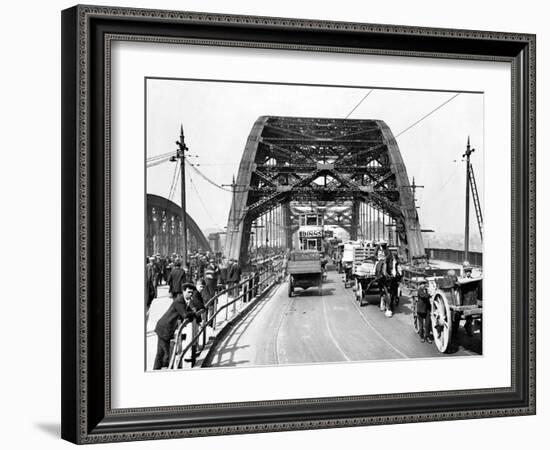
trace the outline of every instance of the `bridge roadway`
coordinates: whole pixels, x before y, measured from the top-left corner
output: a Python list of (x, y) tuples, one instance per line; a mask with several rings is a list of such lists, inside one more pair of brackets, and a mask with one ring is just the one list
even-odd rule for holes
[(259, 301), (248, 314), (232, 326), (212, 350), (208, 359), (203, 366), (214, 367), (238, 367), (268, 365), (355, 361), (413, 358), (424, 358), (477, 355), (481, 354), (481, 333), (475, 326), (473, 337), (468, 337), (460, 326), (457, 345), (450, 354), (439, 354), (434, 344), (423, 343), (415, 333), (412, 323), (412, 313), (410, 301), (403, 296), (392, 318), (386, 318), (379, 308), (379, 296), (368, 295), (369, 304), (360, 308), (351, 288), (345, 289), (341, 275), (330, 270), (320, 296), (317, 289), (298, 290), (298, 295), (288, 298), (288, 280), (281, 284), (265, 298)]

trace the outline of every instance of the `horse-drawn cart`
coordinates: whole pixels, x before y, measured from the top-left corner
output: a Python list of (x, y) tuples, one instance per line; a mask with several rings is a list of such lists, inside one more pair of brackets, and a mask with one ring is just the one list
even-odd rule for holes
[(408, 296), (412, 302), (412, 314), (414, 330), (419, 333), (419, 323), (417, 310), (418, 298), (418, 289), (422, 284), (426, 283), (430, 299), (430, 317), (434, 343), (439, 351), (443, 353), (449, 351), (454, 347), (453, 343), (457, 338), (457, 333), (461, 320), (466, 319), (465, 329), (468, 334), (473, 320), (482, 320), (482, 274), (480, 268), (473, 271), (461, 269), (457, 275), (455, 270), (436, 268), (429, 266), (425, 268), (404, 268), (404, 274), (400, 287), (400, 294)]
[(366, 260), (354, 267), (353, 276), (355, 283), (354, 287), (353, 287), (357, 301), (359, 301), (362, 307), (366, 296), (373, 288), (377, 288), (376, 279), (376, 263), (370, 260)]
[(361, 241), (344, 244), (342, 260), (344, 268), (344, 283), (345, 287), (353, 287), (356, 299), (363, 305), (366, 294), (372, 287), (376, 287), (375, 276), (376, 263), (375, 262), (375, 250), (376, 246), (370, 241)]

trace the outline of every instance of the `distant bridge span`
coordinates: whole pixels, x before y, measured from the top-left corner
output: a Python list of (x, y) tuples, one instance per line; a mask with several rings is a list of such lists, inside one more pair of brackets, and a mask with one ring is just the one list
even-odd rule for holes
[(312, 205), (325, 209), (326, 224), (339, 226), (348, 232), (351, 239), (393, 239), (409, 258), (423, 258), (425, 252), (417, 213), (405, 166), (396, 141), (389, 127), (382, 120), (371, 120), (262, 116), (256, 120), (249, 135), (241, 160), (232, 205), (229, 215), (225, 251), (226, 256), (245, 262), (254, 246), (288, 248), (292, 246), (292, 233), (297, 230), (296, 211)]
[[(168, 199), (154, 194), (147, 194), (146, 217), (147, 217), (146, 240), (146, 249), (147, 255), (153, 255), (159, 253), (163, 256), (168, 256), (174, 253), (181, 255), (183, 253), (182, 246), (183, 227), (182, 224), (181, 207)], [(189, 214), (186, 214), (187, 220), (187, 235), (188, 248), (191, 252), (211, 250), (208, 241), (197, 224)]]

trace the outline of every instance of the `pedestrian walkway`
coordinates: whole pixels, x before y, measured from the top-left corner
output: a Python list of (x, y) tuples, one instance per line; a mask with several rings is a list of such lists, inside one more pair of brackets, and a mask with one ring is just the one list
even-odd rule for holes
[[(172, 299), (169, 294), (167, 285), (158, 286), (157, 297), (153, 301), (150, 308), (146, 328), (146, 371), (152, 370), (157, 350), (157, 337), (154, 331), (156, 324), (172, 303)], [(223, 310), (216, 317), (214, 327), (207, 327), (206, 342), (210, 342), (220, 330), (238, 314), (245, 307), (249, 304), (239, 300)], [(218, 298), (217, 306), (219, 310), (231, 300), (225, 293)], [(189, 343), (192, 335), (191, 325), (189, 324), (183, 332), (187, 337), (183, 344), (184, 346)], [(189, 362), (185, 362), (184, 368), (190, 368), (191, 366)], [(202, 338), (198, 341), (202, 344)], [(205, 355), (200, 355), (201, 359)]]

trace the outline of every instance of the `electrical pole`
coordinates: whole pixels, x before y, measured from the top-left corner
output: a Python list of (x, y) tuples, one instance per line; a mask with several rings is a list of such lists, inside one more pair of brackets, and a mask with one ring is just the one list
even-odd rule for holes
[(181, 198), (182, 220), (183, 235), (182, 240), (182, 244), (183, 264), (186, 269), (188, 261), (187, 240), (186, 200), (185, 169), (185, 153), (188, 149), (185, 143), (184, 138), (183, 125), (181, 125), (180, 134), (180, 140), (176, 142), (177, 147), (176, 155), (171, 157), (169, 161), (175, 162), (176, 160), (180, 160), (181, 182)]
[(415, 206), (417, 209), (416, 204), (417, 201), (416, 196), (416, 189), (420, 188), (424, 188), (426, 186), (421, 185), (417, 185), (415, 182), (415, 178), (413, 176), (413, 181), (411, 185), (407, 185), (403, 187), (408, 187), (412, 189), (413, 199)]
[(233, 175), (232, 179), (232, 183), (228, 185), (227, 184), (223, 184), (220, 186), (225, 187), (231, 187), (232, 195), (232, 213), (233, 213), (231, 217), (231, 229), (227, 231), (233, 232), (236, 226), (236, 209), (235, 200), (236, 188), (235, 175)]
[(468, 135), (466, 152), (462, 155), (466, 158), (466, 185), (465, 214), (465, 234), (464, 251), (464, 255), (465, 261), (469, 261), (469, 200), (470, 179), (470, 155), (476, 150), (470, 147), (470, 139)]

